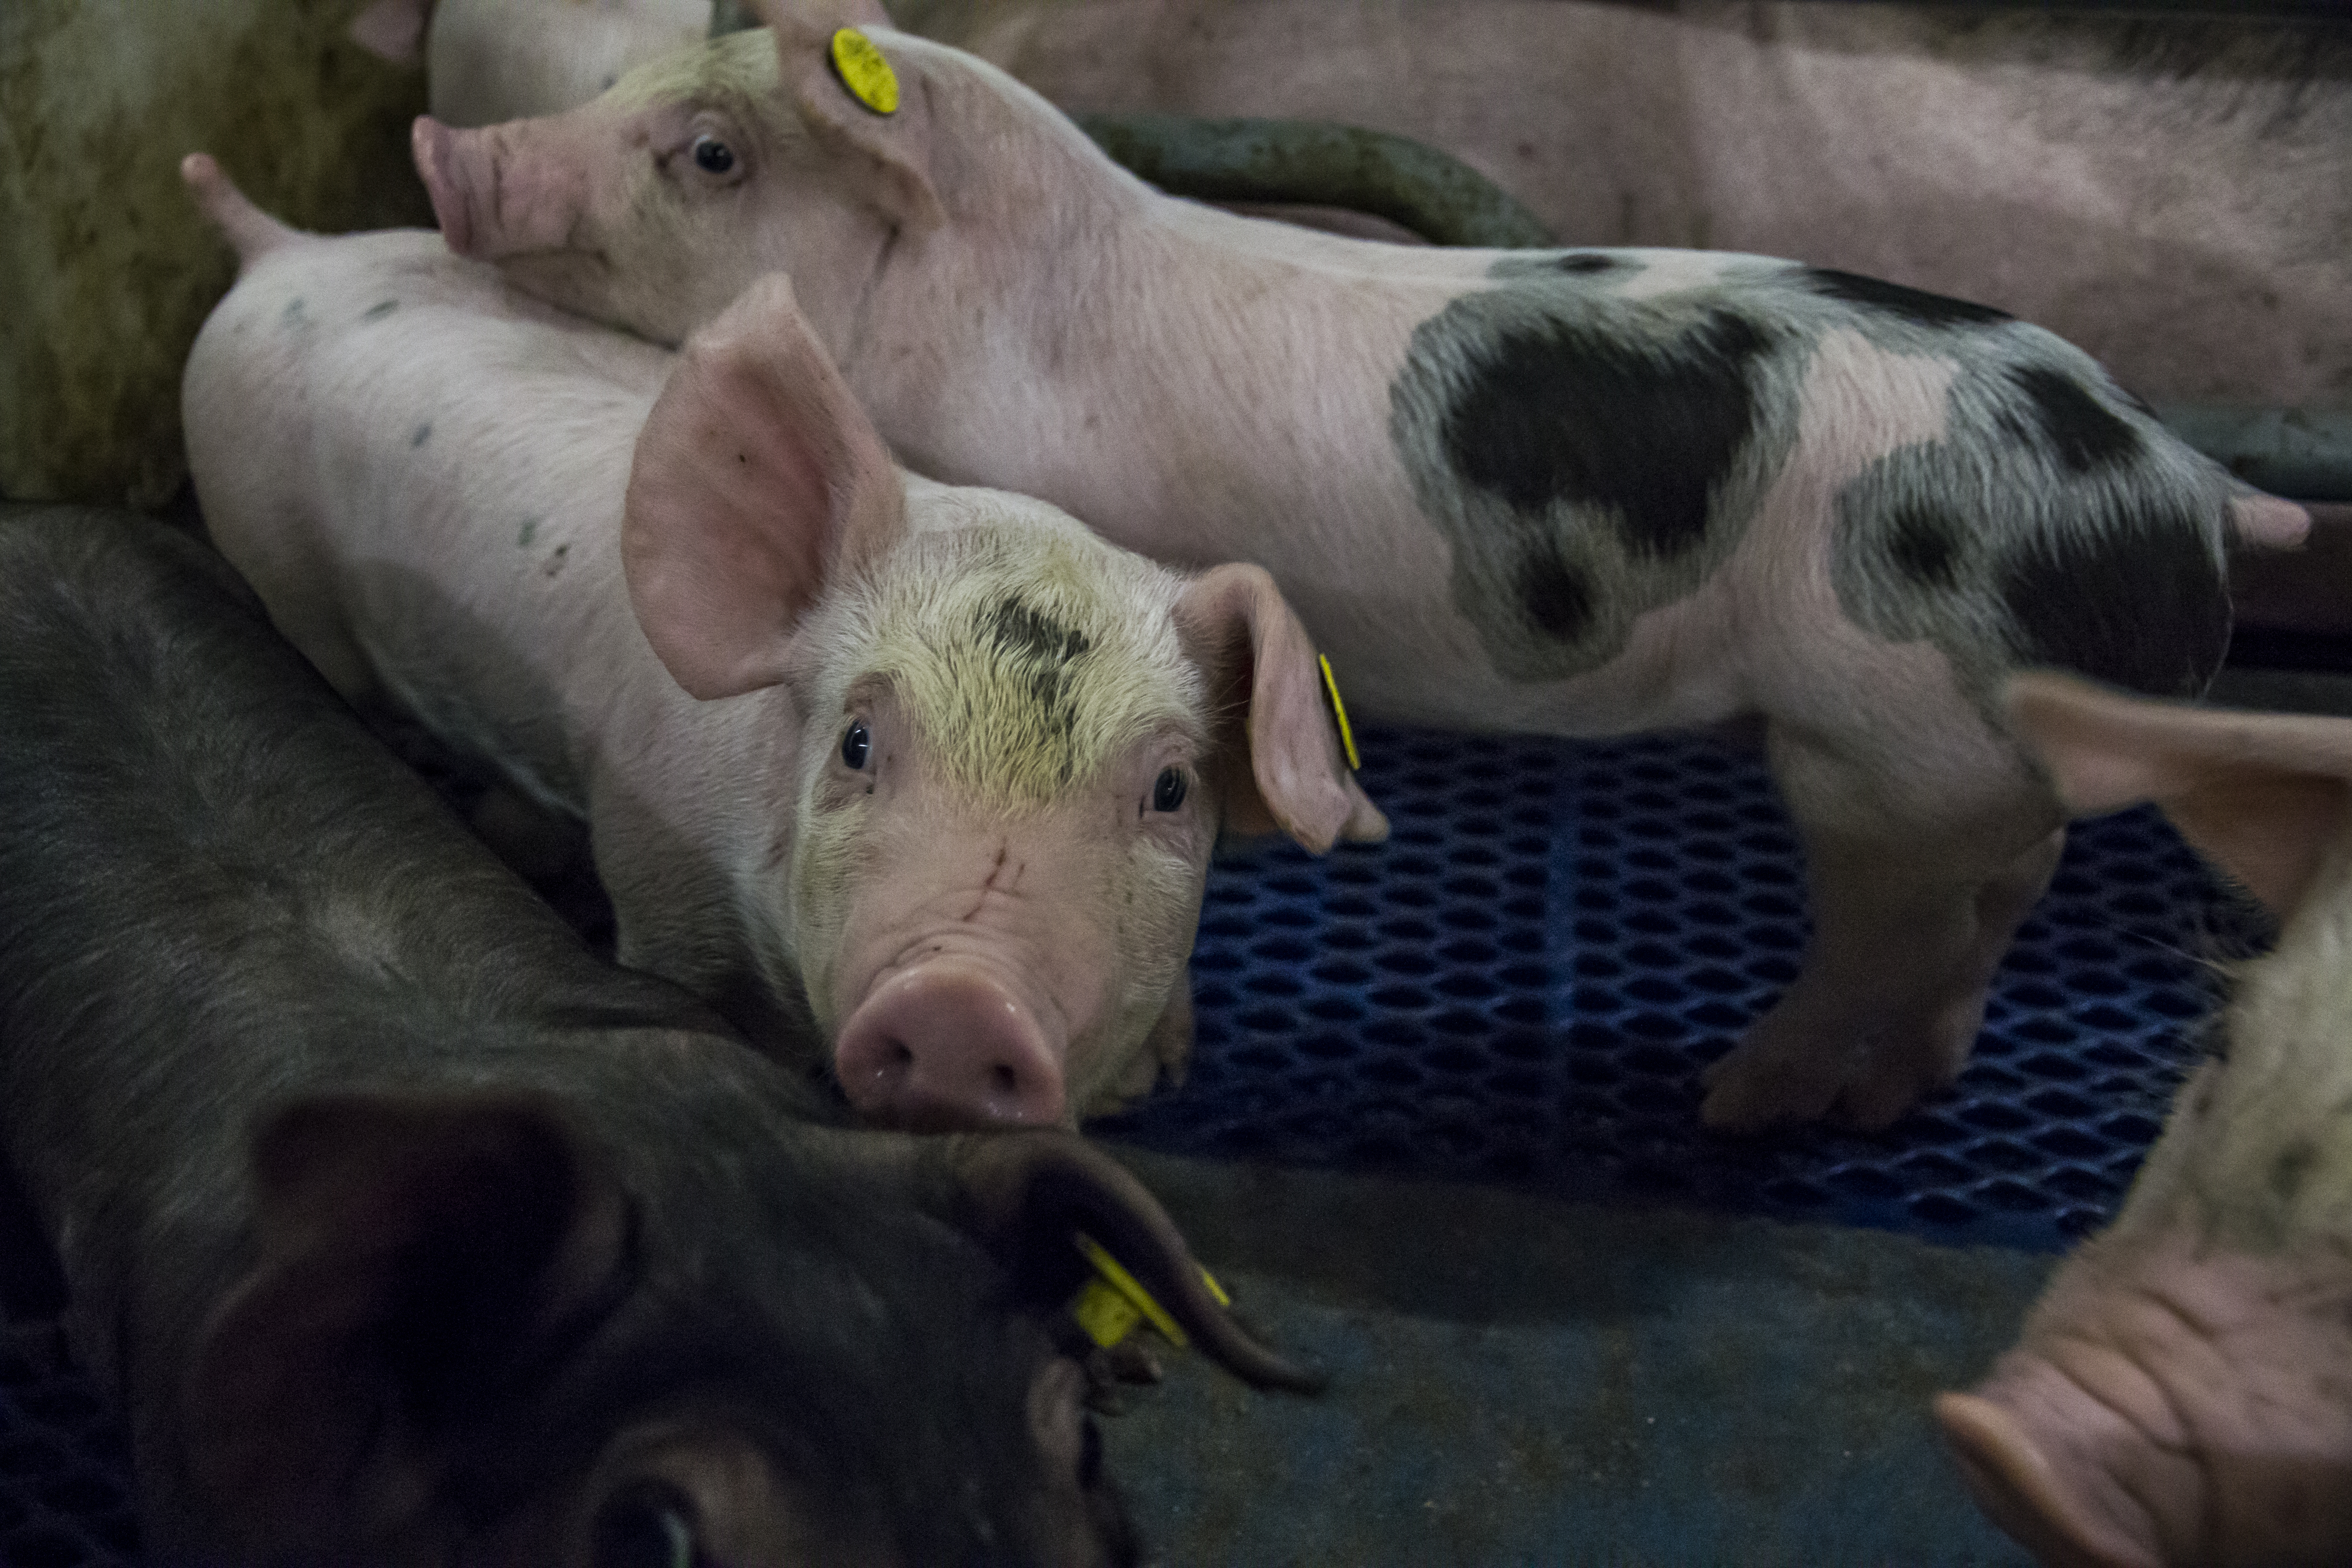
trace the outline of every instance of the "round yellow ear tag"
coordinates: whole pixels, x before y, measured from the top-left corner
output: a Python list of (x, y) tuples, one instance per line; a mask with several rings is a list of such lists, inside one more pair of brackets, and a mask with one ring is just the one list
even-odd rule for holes
[(899, 89), (894, 71), (883, 53), (858, 31), (844, 27), (831, 35), (830, 58), (834, 70), (852, 96), (871, 111), (886, 116), (896, 112), (899, 103)]

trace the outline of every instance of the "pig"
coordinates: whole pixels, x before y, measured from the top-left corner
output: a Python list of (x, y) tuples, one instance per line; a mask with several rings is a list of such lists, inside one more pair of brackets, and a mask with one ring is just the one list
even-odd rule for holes
[(1321, 0), (897, 0), (899, 26), (982, 56), (1070, 111), (1318, 117), (1412, 137), (1460, 157), (1511, 191), (1566, 240), (1610, 246), (1687, 246), (1789, 256), (1996, 305), (2075, 341), (2151, 400), (2322, 406), (2352, 401), (2352, 32), (2317, 15), (2146, 16), (2074, 7), (1801, 3), (1618, 5), (1576, 0), (1412, 0), (1376, 8), (1331, 6)]
[(625, 0), (583, 5), (579, 0), (436, 0), (423, 37), (431, 114), (457, 126), (474, 126), (572, 108), (612, 86), (620, 73), (635, 65), (703, 40), (712, 28), (712, 0)]
[(1045, 503), (901, 475), (804, 324), (787, 279), (761, 279), (678, 356), (543, 307), (421, 230), (328, 239), (296, 236), (248, 205), (200, 154), (190, 173), (242, 250), (243, 276), (200, 332), (184, 385), (192, 469), (209, 527), (289, 635), (349, 697), (389, 704), (494, 766), (542, 805), (583, 818), (617, 920), (617, 956), (710, 998), (772, 1050), (805, 1054), (815, 1038), (851, 1103), (872, 1121), (910, 1128), (1070, 1123), (1181, 1070), (1192, 1027), (1185, 967), (1217, 831), (1284, 831), (1315, 852), (1387, 831), (1342, 761), (1311, 644), (1263, 571), (1238, 564), (1184, 576), (1109, 546)]
[[(1368, 714), (1401, 723), (1585, 735), (1761, 721), (1769, 763), (1806, 849), (1815, 931), (1798, 978), (1708, 1075), (1704, 1120), (1737, 1131), (1831, 1116), (1879, 1128), (1957, 1077), (1979, 1028), (1989, 976), (2060, 855), (2063, 809), (1997, 715), (1999, 679), (2021, 665), (2057, 664), (2156, 692), (2196, 692), (2220, 662), (2231, 626), (2222, 552), (2237, 538), (2292, 542), (2309, 521), (2182, 446), (2084, 353), (2000, 311), (1854, 275), (1753, 256), (1664, 250), (1478, 251), (1380, 245), (1222, 213), (1162, 196), (1117, 167), (1039, 96), (972, 56), (887, 29), (874, 7), (772, 5), (772, 36), (737, 35), (642, 68), (581, 110), (469, 132), (419, 121), (416, 155), (451, 249), (497, 263), (516, 288), (665, 342), (681, 339), (770, 267), (792, 272), (809, 321), (884, 436), (911, 465), (954, 481), (998, 484), (1062, 505), (1122, 546), (1175, 564), (1243, 559), (1268, 569)], [(831, 55), (840, 25), (856, 22), (896, 74), (898, 107), (886, 115), (852, 93)]]
[(670, 984), (604, 965), (363, 730), (216, 554), (188, 534), (122, 512), (0, 510), (0, 1154), (32, 1200), (68, 1283), (68, 1330), (86, 1367), (126, 1413), (148, 1550), (160, 1561), (349, 1563), (832, 1563), (1111, 1564), (1139, 1560), (1079, 1402), (1085, 1381), (1050, 1332), (1076, 1224), (1110, 1247), (1228, 1366), (1261, 1383), (1311, 1384), (1209, 1303), (1181, 1237), (1133, 1179), (1069, 1132), (929, 1139), (835, 1126), (832, 1106)]
[(2352, 1562), (2352, 721), (2203, 710), (2130, 699), (2072, 679), (2037, 673), (2013, 682), (2009, 710), (2070, 808), (2086, 814), (2156, 800), (2185, 835), (2281, 920), (2275, 949), (2240, 968), (2210, 1054), (2179, 1089), (2172, 1115), (2110, 1226), (2061, 1264), (2012, 1348), (1977, 1391), (1939, 1397), (1936, 1414), (1971, 1487), (1990, 1517), (2047, 1563), (2072, 1568), (2313, 1568)]

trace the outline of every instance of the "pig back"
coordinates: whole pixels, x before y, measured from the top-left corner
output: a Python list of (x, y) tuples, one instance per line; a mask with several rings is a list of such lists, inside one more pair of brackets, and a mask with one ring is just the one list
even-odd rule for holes
[(426, 784), (393, 761), (268, 622), (227, 563), (194, 540), (129, 516), (56, 508), (0, 510), (0, 796), (10, 803), (0, 830), (0, 1146), (59, 1247), (97, 1372), (111, 1370), (106, 1320), (125, 1308), (132, 1269), (197, 1299), (217, 1287), (245, 1209), (246, 1137), (257, 1111), (308, 1087), (341, 1080), (420, 1081), (530, 1042), (561, 1023), (719, 1027), (680, 994), (598, 963), (566, 926), (470, 838)]
[(669, 368), (667, 352), (551, 310), (507, 289), (491, 269), (450, 255), (432, 232), (397, 231), (293, 244), (264, 257), (214, 312), (193, 353), (184, 390), (192, 471), (213, 538), (259, 593), (278, 626), (349, 697), (384, 695), (550, 806), (583, 815), (591, 733), (623, 704), (639, 732), (688, 702), (645, 651), (621, 583), (616, 532), (634, 439)]

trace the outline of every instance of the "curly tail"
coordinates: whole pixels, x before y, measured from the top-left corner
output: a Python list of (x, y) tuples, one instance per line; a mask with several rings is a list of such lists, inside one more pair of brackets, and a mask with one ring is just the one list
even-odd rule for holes
[(261, 256), (302, 237), (301, 231), (293, 229), (257, 208), (232, 184), (211, 154), (194, 152), (181, 161), (181, 173), (207, 217), (219, 228), (238, 254), (241, 275)]

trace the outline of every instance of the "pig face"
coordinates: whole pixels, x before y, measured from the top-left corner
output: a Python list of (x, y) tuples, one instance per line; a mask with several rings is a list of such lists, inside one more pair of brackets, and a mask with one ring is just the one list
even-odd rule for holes
[(640, 67), (595, 100), (563, 114), (461, 132), (425, 117), (415, 125), (414, 152), (447, 243), (459, 254), (496, 261), (520, 287), (567, 308), (675, 343), (724, 309), (760, 272), (781, 267), (799, 279), (804, 304), (830, 341), (892, 233), (889, 222), (840, 188), (858, 172), (823, 167), (806, 128), (781, 104), (776, 48), (764, 33), (738, 33)]
[[(960, 1142), (894, 1140), (776, 1123), (761, 1098), (712, 1074), (715, 1092), (644, 1095), (616, 1111), (612, 1074), (593, 1065), (567, 1097), (521, 1090), (344, 1091), (301, 1100), (267, 1121), (256, 1142), (257, 1215), (250, 1268), (205, 1325), (188, 1382), (194, 1488), (206, 1523), (177, 1534), (247, 1547), (257, 1559), (577, 1564), (1020, 1563), (1075, 1568), (1133, 1564), (1139, 1555), (1083, 1408), (1084, 1373), (1053, 1347), (1042, 1318), (1068, 1293), (1069, 1229), (1107, 1237), (1227, 1364), (1249, 1376), (1306, 1389), (1315, 1382), (1250, 1342), (1216, 1313), (1174, 1228), (1131, 1178), (1067, 1133)], [(677, 1159), (678, 1133), (708, 1137), (726, 1160)]]
[(757, 897), (774, 900), (841, 1085), (862, 1113), (898, 1126), (1057, 1122), (1108, 1107), (1179, 1067), (1191, 1033), (1184, 973), (1211, 849), (1220, 828), (1285, 831), (1312, 849), (1384, 836), (1386, 825), (1342, 766), (1307, 638), (1262, 570), (1223, 566), (1190, 580), (1097, 540), (1063, 513), (1026, 498), (900, 478), (798, 313), (789, 284), (768, 278), (694, 339), (643, 431), (629, 490), (622, 554), (646, 638), (689, 694), (712, 700), (782, 684), (798, 718), (796, 799), (779, 820)]
[(2150, 702), (2042, 671), (2011, 682), (2008, 710), (2072, 810), (2092, 813), (2156, 800), (2186, 837), (2283, 920), (2275, 951), (2243, 968), (2213, 1056), (2189, 1078), (2114, 1225), (2063, 1264), (2011, 1349), (1974, 1393), (1942, 1395), (1936, 1410), (1969, 1484), (1992, 1518), (2045, 1562), (2128, 1568), (2342, 1563), (2352, 1555), (2352, 995), (2344, 958), (2352, 938), (2352, 729), (2342, 718), (2231, 712)]

